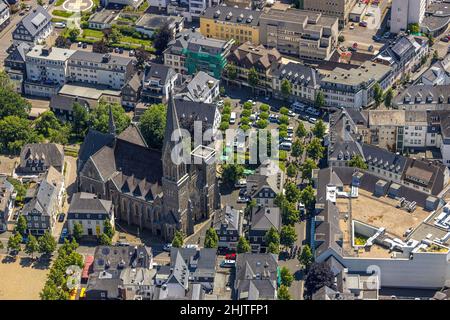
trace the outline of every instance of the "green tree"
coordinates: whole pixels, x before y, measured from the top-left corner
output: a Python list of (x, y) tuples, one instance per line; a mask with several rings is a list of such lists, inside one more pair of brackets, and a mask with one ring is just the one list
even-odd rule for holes
[(105, 233), (108, 237), (112, 239), (114, 235), (115, 232), (113, 226), (109, 220), (105, 220), (104, 224), (103, 233)]
[(362, 169), (367, 169), (368, 167), (365, 161), (364, 161), (360, 155), (355, 155), (349, 160), (348, 165), (351, 167), (356, 167)]
[(305, 127), (303, 122), (301, 121), (300, 121), (298, 126), (296, 130), (296, 135), (298, 138), (302, 138), (306, 136), (307, 135), (307, 131)]
[(90, 119), (91, 127), (96, 130), (105, 133), (109, 133), (109, 107), (111, 106), (113, 117), (115, 123), (116, 129), (116, 133), (119, 134), (129, 126), (131, 121), (129, 117), (125, 112), (122, 106), (118, 104), (111, 104), (101, 101), (96, 108), (91, 111), (90, 115)]
[(104, 233), (100, 234), (100, 235), (98, 240), (100, 245), (111, 245), (112, 243), (112, 241), (110, 237), (109, 237)]
[(378, 82), (374, 86), (373, 90), (373, 94), (376, 107), (378, 107), (383, 101), (384, 96), (383, 91), (383, 90)]
[(300, 198), (300, 194), (301, 192), (300, 190), (295, 183), (291, 182), (289, 182), (285, 184), (285, 195), (288, 202), (294, 203), (298, 202)]
[(322, 91), (318, 91), (315, 98), (315, 106), (318, 110), (319, 109), (325, 106), (326, 100), (325, 102), (325, 97)]
[(239, 240), (237, 246), (237, 252), (240, 253), (245, 253), (250, 252), (251, 248), (250, 249), (250, 245), (248, 241), (245, 237), (241, 236), (240, 235)]
[(345, 37), (342, 35), (341, 34), (338, 38), (338, 42), (339, 42), (341, 43), (345, 41)]
[(219, 239), (216, 230), (212, 227), (208, 229), (205, 236), (204, 247), (207, 248), (217, 248), (218, 246)]
[(23, 215), (19, 215), (17, 223), (15, 229), (15, 231), (19, 233), (23, 236), (26, 234), (27, 228), (27, 223), (26, 219)]
[(323, 157), (323, 153), (325, 150), (325, 149), (322, 145), (320, 140), (317, 138), (313, 138), (309, 144), (308, 143), (307, 150), (308, 156), (315, 160), (317, 160)]
[(81, 223), (76, 222), (73, 227), (73, 237), (75, 238), (77, 242), (83, 237), (83, 233), (84, 233), (83, 227)]
[(308, 158), (305, 161), (302, 165), (301, 170), (302, 174), (302, 178), (305, 179), (311, 180), (312, 174), (312, 170), (318, 168), (317, 165), (313, 160)]
[(13, 153), (19, 153), (21, 149), (25, 144), (30, 143), (39, 142), (43, 140), (42, 136), (38, 135), (32, 127), (30, 127), (30, 121), (26, 119), (20, 118), (16, 116), (8, 116), (0, 120), (0, 142), (3, 149)]
[(297, 239), (297, 235), (295, 229), (292, 225), (286, 225), (282, 227), (280, 235), (280, 242), (283, 246), (288, 247), (292, 247)]
[(296, 165), (294, 163), (290, 163), (287, 168), (286, 171), (287, 175), (292, 178), (295, 178), (297, 174), (298, 169)]
[(293, 225), (299, 221), (300, 215), (299, 217), (299, 212), (296, 207), (296, 203), (292, 203), (286, 200), (283, 204), (281, 208), (282, 218), (283, 224), (288, 225)]
[(334, 277), (333, 273), (327, 263), (321, 262), (323, 263), (313, 263), (310, 267), (306, 276), (305, 281), (305, 287), (306, 291), (305, 296), (310, 299), (314, 293), (318, 290), (324, 286), (330, 287), (330, 288), (334, 289)]
[(164, 24), (156, 33), (154, 37), (153, 46), (156, 50), (156, 54), (160, 55), (167, 47), (169, 42), (172, 38), (172, 33), (170, 29), (168, 24)]
[(304, 147), (303, 146), (302, 142), (298, 139), (296, 139), (293, 144), (291, 154), (292, 156), (297, 158), (302, 156)]
[(81, 138), (85, 136), (86, 133), (89, 126), (89, 112), (88, 108), (83, 106), (80, 103), (76, 102), (73, 105), (73, 130), (76, 135)]
[(34, 123), (35, 129), (36, 130), (38, 134), (42, 134), (43, 136), (48, 137), (49, 135), (49, 131), (50, 129), (54, 129), (58, 130), (61, 126), (61, 124), (52, 111), (45, 111), (36, 119)]
[(310, 246), (306, 244), (307, 245), (303, 246), (302, 250), (298, 252), (298, 256), (297, 257), (300, 264), (307, 270), (308, 270), (311, 265), (314, 261), (314, 257), (311, 250)]
[(420, 31), (420, 27), (418, 23), (412, 23), (408, 25), (408, 29), (410, 32), (414, 34), (418, 34)]
[(437, 50), (434, 50), (433, 55), (433, 61), (435, 61), (439, 59), (439, 54)]
[(268, 247), (271, 243), (273, 243), (279, 246), (280, 240), (280, 236), (277, 230), (273, 227), (272, 227), (266, 232), (265, 237), (265, 242)]
[(275, 243), (270, 243), (267, 248), (267, 252), (269, 253), (278, 255), (280, 251), (279, 245)]
[(31, 104), (25, 99), (21, 95), (14, 91), (8, 85), (0, 87), (0, 120), (8, 116), (16, 116), (20, 118), (27, 118), (28, 114), (31, 109)]
[(279, 112), (282, 116), (283, 115), (287, 116), (289, 114), (289, 110), (288, 108), (283, 106), (283, 107), (280, 108)]
[(23, 239), (20, 233), (15, 233), (15, 234), (10, 236), (7, 243), (7, 249), (10, 254), (13, 250), (14, 251), (17, 253), (21, 251), (21, 247), (20, 245)]
[(292, 86), (290, 82), (286, 79), (283, 79), (281, 83), (281, 92), (284, 98), (284, 99), (288, 99), (290, 96), (292, 92)]
[(184, 236), (182, 232), (180, 231), (176, 231), (172, 242), (172, 247), (179, 248), (181, 248), (183, 246), (184, 240)]
[(40, 292), (40, 296), (41, 300), (53, 300), (57, 301), (58, 300), (68, 300), (69, 298), (69, 293), (61, 288), (56, 286), (56, 284), (52, 281), (47, 281), (44, 286), (43, 290)]
[(281, 284), (289, 288), (294, 280), (294, 278), (292, 274), (291, 274), (288, 268), (284, 266), (284, 267), (281, 268), (280, 272)]
[(288, 125), (289, 123), (289, 117), (286, 115), (281, 115), (279, 118), (279, 122), (280, 124), (284, 124)]
[(224, 183), (230, 186), (234, 185), (238, 180), (244, 176), (244, 168), (242, 165), (238, 164), (224, 164), (222, 167), (223, 171), (222, 172), (222, 178)]
[(0, 249), (4, 249), (4, 245), (2, 241), (0, 241)]
[(259, 119), (256, 123), (258, 128), (260, 129), (264, 129), (267, 128), (267, 127), (269, 123), (268, 121), (263, 119)]
[(252, 87), (253, 91), (259, 83), (259, 78), (258, 73), (254, 67), (253, 67), (249, 69), (248, 74), (248, 84)]
[(67, 35), (68, 39), (73, 43), (74, 41), (75, 43), (77, 39), (80, 34), (80, 30), (77, 28), (72, 28), (68, 30)]
[(386, 92), (384, 99), (384, 103), (387, 108), (390, 108), (392, 106), (392, 102), (394, 94), (394, 93), (392, 88), (389, 88)]
[(304, 204), (305, 206), (305, 208), (307, 208), (310, 210), (312, 210), (315, 203), (315, 193), (313, 188), (311, 187), (313, 186), (308, 185), (301, 191), (300, 198), (300, 202)]
[(49, 255), (53, 253), (56, 249), (57, 244), (56, 241), (50, 233), (49, 231), (46, 231), (43, 236), (39, 238), (39, 251), (40, 253)]
[(33, 235), (29, 235), (28, 240), (25, 247), (25, 252), (30, 255), (31, 255), (31, 258), (34, 259), (34, 254), (39, 251), (39, 245), (37, 239)]
[(291, 300), (291, 297), (289, 293), (288, 287), (281, 285), (278, 289), (277, 296), (278, 300)]
[(232, 63), (228, 63), (226, 67), (225, 68), (226, 74), (229, 80), (235, 80), (237, 78), (237, 74), (238, 74), (236, 66)]
[(139, 127), (148, 145), (154, 148), (158, 149), (162, 148), (165, 130), (166, 120), (166, 115), (167, 109), (166, 105), (162, 104), (156, 104), (150, 106), (143, 114), (140, 119)]
[(261, 112), (267, 112), (265, 113), (269, 112), (270, 108), (270, 106), (266, 104), (262, 103), (264, 104), (261, 104), (259, 108)]
[(326, 127), (322, 119), (319, 119), (315, 124), (313, 128), (312, 127), (312, 132), (317, 138), (322, 139), (324, 136), (326, 131)]

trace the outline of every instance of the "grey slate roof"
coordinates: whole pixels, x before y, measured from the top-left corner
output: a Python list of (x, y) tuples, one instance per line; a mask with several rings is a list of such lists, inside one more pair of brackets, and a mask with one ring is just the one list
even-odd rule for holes
[(205, 72), (199, 71), (187, 84), (181, 92), (175, 96), (175, 98), (190, 101), (197, 102), (201, 102), (205, 100), (210, 93), (212, 87), (216, 85), (219, 81)]
[(260, 253), (256, 254), (252, 253), (242, 253), (237, 255), (236, 264), (236, 276), (234, 284), (234, 288), (237, 292), (240, 298), (244, 298), (248, 297), (249, 300), (268, 299), (274, 299), (276, 295), (277, 285), (277, 278), (278, 260), (277, 256), (269, 253)]
[(203, 13), (201, 17), (227, 22), (234, 23), (239, 23), (244, 25), (255, 26), (259, 26), (259, 19), (263, 11), (258, 11), (247, 9), (239, 8), (224, 6), (208, 7)]
[(281, 231), (281, 215), (279, 207), (271, 207), (257, 206), (252, 208), (251, 230), (268, 230), (274, 227), (277, 231)]
[(272, 74), (280, 79), (285, 79), (289, 80), (292, 84), (296, 84), (305, 86), (314, 87), (318, 86), (320, 83), (320, 76), (318, 71), (308, 66), (303, 65), (299, 63), (290, 62), (286, 64), (280, 64), (278, 69), (274, 70)]
[(61, 171), (64, 165), (64, 154), (63, 147), (60, 145), (52, 143), (34, 143), (32, 144), (27, 144), (22, 148), (20, 158), (20, 162), (19, 169), (26, 167), (27, 159), (35, 160), (35, 159), (44, 161), (45, 166), (52, 166), (56, 168)]
[(50, 108), (53, 109), (53, 108), (63, 110), (69, 111), (73, 111), (73, 105), (74, 103), (78, 103), (82, 106), (88, 109), (89, 109), (89, 104), (86, 100), (77, 98), (59, 95), (53, 95), (50, 100)]
[(214, 220), (213, 225), (215, 229), (220, 230), (222, 226), (222, 225), (226, 225), (226, 229), (229, 230), (234, 230), (239, 231), (239, 223), (240, 219), (239, 214), (239, 210), (237, 210), (227, 205), (226, 207), (221, 210), (216, 212), (214, 215)]
[(69, 217), (72, 213), (83, 214), (109, 214), (111, 212), (112, 202), (108, 200), (100, 199), (94, 194), (82, 192), (74, 194), (72, 198), (68, 212)]
[(80, 148), (78, 159), (83, 162), (85, 162), (93, 155), (103, 147), (109, 144), (114, 140), (114, 136), (110, 134), (106, 134), (90, 128)]
[(43, 7), (38, 5), (38, 6), (22, 19), (22, 21), (18, 24), (22, 24), (28, 31), (33, 37), (43, 30), (51, 20), (51, 16)]
[(393, 103), (394, 105), (399, 106), (412, 104), (417, 105), (424, 104), (442, 104), (448, 106), (450, 103), (450, 85), (412, 85), (402, 91), (399, 95), (394, 98)]
[(176, 75), (175, 71), (171, 68), (167, 66), (160, 64), (153, 63), (148, 65), (145, 69), (143, 77), (144, 82), (150, 80), (148, 79), (153, 78), (160, 79), (161, 83), (164, 84), (166, 83)]

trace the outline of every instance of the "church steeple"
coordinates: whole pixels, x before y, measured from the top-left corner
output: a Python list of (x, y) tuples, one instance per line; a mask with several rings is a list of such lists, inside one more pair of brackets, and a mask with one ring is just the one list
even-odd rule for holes
[(116, 128), (113, 116), (112, 109), (111, 105), (109, 105), (109, 133), (114, 136), (116, 135)]
[(181, 137), (176, 141), (172, 141), (172, 134), (177, 131), (179, 131), (178, 136), (179, 138), (181, 132), (178, 117), (172, 92), (170, 92), (169, 97), (167, 109), (165, 134), (164, 137), (162, 154), (163, 164), (163, 172), (165, 177), (173, 181), (178, 181), (185, 176), (187, 172), (186, 168), (186, 164), (180, 159), (172, 159), (172, 152), (177, 144), (181, 143)]

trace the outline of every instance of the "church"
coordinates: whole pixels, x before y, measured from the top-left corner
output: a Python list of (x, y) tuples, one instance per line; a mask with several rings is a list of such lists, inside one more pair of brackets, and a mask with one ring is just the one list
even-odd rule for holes
[(110, 200), (114, 203), (115, 217), (122, 223), (148, 230), (154, 235), (170, 241), (173, 237), (176, 230), (181, 230), (187, 235), (194, 233), (194, 225), (208, 218), (214, 211), (220, 207), (220, 203), (216, 173), (215, 149), (206, 145), (193, 145), (190, 163), (175, 164), (171, 158), (172, 149), (180, 141), (171, 141), (172, 132), (183, 129), (190, 130), (182, 126), (196, 120), (201, 120), (204, 127), (212, 127), (216, 121), (217, 109), (213, 104), (196, 103), (188, 101), (176, 100), (171, 96), (168, 102), (165, 133), (162, 151), (149, 148), (138, 127), (132, 124), (117, 136), (111, 109), (109, 117), (109, 133), (103, 133), (90, 129), (80, 149), (77, 166), (79, 191), (93, 193), (102, 199)]

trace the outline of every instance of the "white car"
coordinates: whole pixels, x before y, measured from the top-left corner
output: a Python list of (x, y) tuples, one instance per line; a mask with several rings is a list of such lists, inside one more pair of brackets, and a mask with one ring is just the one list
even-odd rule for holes
[(244, 179), (240, 179), (235, 183), (235, 187), (237, 188), (241, 188), (246, 187), (247, 182), (246, 179), (242, 178)]
[(199, 249), (198, 245), (194, 244), (188, 244), (184, 246), (185, 248), (192, 249), (197, 249), (197, 250)]
[(280, 145), (280, 150), (283, 150), (290, 151), (292, 147), (292, 143), (288, 142), (282, 142)]
[(66, 23), (62, 22), (57, 22), (53, 25), (55, 25), (55, 29), (56, 28), (62, 29), (66, 27)]
[(310, 123), (315, 124), (317, 121), (317, 119), (312, 117), (311, 116), (308, 120)]

